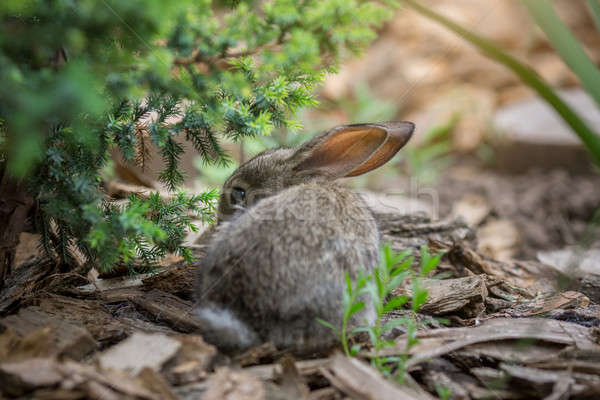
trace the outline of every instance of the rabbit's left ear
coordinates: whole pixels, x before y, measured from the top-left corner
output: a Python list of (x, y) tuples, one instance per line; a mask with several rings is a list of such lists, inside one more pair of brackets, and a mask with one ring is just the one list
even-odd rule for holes
[(360, 124), (340, 126), (333, 129), (320, 136), (314, 138), (300, 147), (291, 158), (295, 162), (294, 171), (304, 173), (327, 176), (333, 179), (360, 175), (379, 167), (391, 159), (409, 140), (414, 129), (414, 124), (407, 122), (389, 122), (385, 123)]

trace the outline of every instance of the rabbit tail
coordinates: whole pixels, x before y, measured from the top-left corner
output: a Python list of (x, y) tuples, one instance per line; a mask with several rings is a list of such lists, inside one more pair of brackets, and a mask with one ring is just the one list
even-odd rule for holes
[(222, 350), (229, 351), (243, 350), (260, 343), (258, 335), (255, 331), (228, 309), (209, 303), (195, 309), (195, 313), (198, 319), (202, 322), (203, 326), (201, 333), (207, 342), (214, 344)]

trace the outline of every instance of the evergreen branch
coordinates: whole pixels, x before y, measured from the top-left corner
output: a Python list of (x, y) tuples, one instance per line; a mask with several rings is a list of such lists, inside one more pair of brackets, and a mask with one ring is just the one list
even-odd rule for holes
[(165, 164), (165, 168), (159, 176), (159, 180), (166, 185), (169, 190), (174, 191), (179, 186), (183, 184), (184, 178), (184, 174), (178, 167), (181, 156), (184, 152), (183, 146), (174, 140), (172, 136), (169, 135), (164, 145), (160, 150), (162, 158)]

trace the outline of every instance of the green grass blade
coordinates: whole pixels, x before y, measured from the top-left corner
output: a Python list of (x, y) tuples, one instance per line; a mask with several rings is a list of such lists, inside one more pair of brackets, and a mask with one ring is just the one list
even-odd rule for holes
[(595, 162), (600, 166), (600, 137), (569, 105), (565, 103), (543, 79), (532, 69), (509, 54), (500, 49), (496, 44), (462, 27), (456, 23), (441, 15), (423, 6), (415, 0), (402, 0), (408, 5), (421, 14), (439, 23), (462, 37), (480, 50), (483, 54), (492, 59), (503, 64), (517, 74), (522, 81), (536, 91), (544, 100), (548, 102), (580, 138), (592, 155)]
[(595, 25), (596, 29), (600, 35), (600, 2), (597, 1), (599, 0), (586, 0), (586, 3), (591, 15)]
[(334, 332), (339, 336), (339, 329), (327, 321), (324, 320), (319, 318), (316, 318), (316, 321), (320, 324), (330, 329)]
[(553, 46), (565, 62), (580, 79), (582, 84), (588, 93), (595, 99), (596, 103), (600, 106), (600, 72), (593, 62), (585, 52), (579, 41), (557, 15), (551, 3), (546, 0), (523, 0), (523, 4), (536, 22), (545, 33)]

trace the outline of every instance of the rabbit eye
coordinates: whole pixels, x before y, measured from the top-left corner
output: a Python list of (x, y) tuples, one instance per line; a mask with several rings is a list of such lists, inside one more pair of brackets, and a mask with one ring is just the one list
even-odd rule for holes
[(232, 188), (232, 189), (230, 197), (231, 197), (231, 203), (235, 205), (241, 204), (245, 204), (246, 198), (246, 193), (244, 189), (237, 187)]

